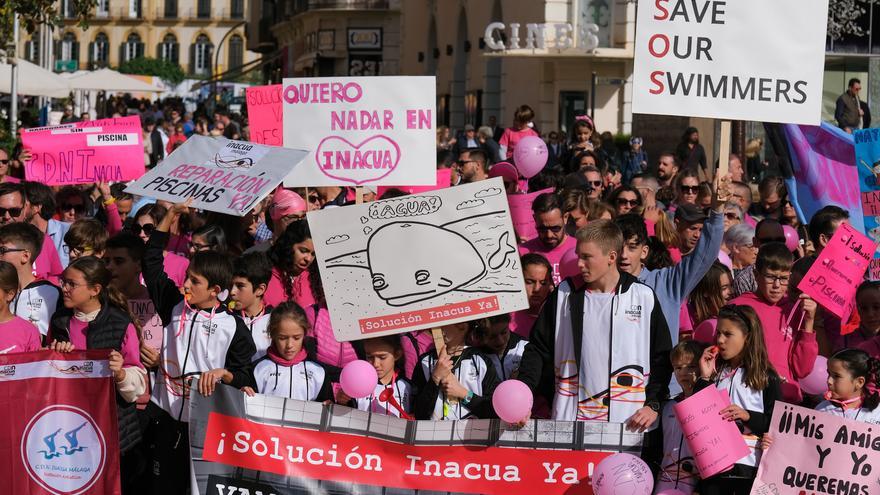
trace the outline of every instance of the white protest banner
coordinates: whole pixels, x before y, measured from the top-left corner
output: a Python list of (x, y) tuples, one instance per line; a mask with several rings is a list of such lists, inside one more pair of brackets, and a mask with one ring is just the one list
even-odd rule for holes
[(633, 112), (638, 113), (819, 125), (821, 114), (828, 0), (736, 0), (639, 0), (634, 71)]
[(502, 180), (498, 178), (476, 183), (360, 205), (309, 212), (308, 218), (335, 336), (340, 341), (350, 341), (423, 329), (517, 311), (528, 307), (515, 236)]
[(192, 207), (221, 213), (242, 216), (281, 183), (283, 179), (306, 155), (306, 151), (260, 145), (255, 143), (194, 135), (188, 139), (177, 149), (156, 167), (126, 188), (126, 192), (177, 203), (193, 198)]
[(284, 180), (286, 186), (338, 186), (371, 185), (422, 186), (434, 185), (436, 180), (435, 95), (435, 77), (403, 77), (348, 77), (284, 79), (281, 95), (283, 110), (283, 142), (285, 147), (311, 150), (312, 154)]

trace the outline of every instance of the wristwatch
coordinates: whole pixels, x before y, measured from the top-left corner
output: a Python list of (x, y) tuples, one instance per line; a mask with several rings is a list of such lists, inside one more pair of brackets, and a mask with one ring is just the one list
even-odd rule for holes
[(660, 413), (660, 403), (657, 401), (649, 401), (645, 403), (645, 406), (648, 407), (656, 413)]
[(474, 395), (472, 391), (468, 391), (466, 396), (465, 398), (461, 400), (461, 404), (467, 407), (474, 396)]

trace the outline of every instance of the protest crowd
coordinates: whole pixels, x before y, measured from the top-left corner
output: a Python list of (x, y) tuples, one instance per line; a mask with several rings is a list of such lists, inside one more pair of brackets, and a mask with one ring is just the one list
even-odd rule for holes
[[(858, 286), (854, 315), (841, 320), (799, 289), (799, 284), (851, 212), (831, 204), (800, 220), (778, 166), (753, 143), (750, 157), (733, 155), (721, 170), (707, 156), (695, 128), (682, 129), (681, 142), (652, 143), (633, 135), (622, 148), (588, 116), (580, 116), (570, 133), (535, 128), (535, 111), (524, 104), (506, 118), (512, 125), (437, 129), (437, 169), (450, 179), (441, 189), (500, 177), (510, 198), (530, 194), (531, 214), (514, 222), (528, 309), (443, 327), (443, 347), (438, 354), (430, 330), (339, 343), (334, 334), (307, 212), (407, 196), (406, 188), (280, 187), (240, 217), (128, 194), (122, 181), (55, 186), (25, 179), (25, 164), (42, 149), (0, 150), (0, 347), (4, 353), (51, 350), (107, 349), (116, 389), (123, 494), (186, 494), (190, 485), (188, 396), (231, 386), (250, 396), (260, 394), (345, 405), (361, 410), (419, 420), (497, 418), (491, 397), (498, 384), (515, 377), (531, 389), (535, 399), (530, 418), (619, 423), (645, 435), (642, 458), (656, 474), (655, 494), (665, 489), (704, 494), (749, 494), (763, 450), (773, 443), (770, 421), (777, 400), (868, 423), (880, 424), (877, 387), (880, 370), (880, 283), (867, 281)], [(671, 408), (713, 384), (730, 400), (719, 414), (738, 428), (750, 451), (729, 470), (701, 480)], [(146, 170), (153, 169), (195, 134), (248, 141), (247, 119), (220, 108), (212, 115), (189, 115), (174, 99), (131, 108), (120, 102), (114, 116), (140, 115)], [(379, 377), (372, 395), (350, 398), (339, 385), (341, 369), (355, 360), (369, 361)], [(547, 160), (535, 173), (524, 174), (514, 158), (516, 148), (535, 136), (546, 142)]]

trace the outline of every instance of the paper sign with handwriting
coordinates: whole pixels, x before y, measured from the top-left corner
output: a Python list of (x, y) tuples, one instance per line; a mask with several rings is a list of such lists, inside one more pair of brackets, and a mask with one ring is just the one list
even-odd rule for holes
[(741, 459), (749, 454), (749, 448), (735, 423), (724, 420), (719, 412), (730, 404), (729, 398), (718, 390), (715, 386), (711, 385), (673, 407), (686, 441), (702, 478), (705, 479), (728, 469)]
[(846, 494), (869, 495), (880, 493), (880, 483), (876, 469), (880, 469), (880, 442), (877, 435), (877, 424), (867, 421), (846, 419), (838, 416), (777, 401), (774, 409), (769, 433), (773, 436), (773, 443), (763, 454), (751, 495), (806, 494)]
[(48, 185), (58, 185), (88, 183), (103, 181), (112, 182), (133, 180), (143, 175), (145, 168), (141, 124), (136, 116), (28, 129), (22, 132), (23, 146), (31, 151), (33, 158), (24, 165), (27, 180), (41, 182)]
[(193, 197), (192, 207), (233, 215), (242, 216), (280, 184), (286, 175), (307, 155), (306, 151), (260, 145), (255, 143), (194, 135), (158, 165), (142, 177), (128, 186), (126, 191), (134, 194), (179, 203)]
[(524, 241), (533, 239), (537, 237), (537, 232), (532, 209), (532, 205), (534, 201), (540, 194), (553, 192), (553, 188), (549, 188), (534, 192), (523, 194), (513, 194), (507, 196), (515, 231), (519, 239)]
[(432, 186), (436, 180), (435, 93), (435, 77), (348, 77), (284, 79), (281, 94), (283, 109), (283, 143), (285, 147), (311, 150), (311, 155), (285, 179), (285, 186), (358, 186), (363, 185)]
[(251, 141), (261, 144), (279, 146), (283, 144), (282, 135), (283, 127), (281, 94), (282, 84), (258, 86), (246, 88), (246, 99), (248, 115), (248, 119)]
[(854, 307), (855, 292), (871, 262), (876, 247), (875, 242), (857, 231), (847, 223), (842, 223), (831, 240), (818, 257), (797, 288), (807, 294), (828, 310), (843, 319), (848, 318)]
[(308, 218), (335, 336), (338, 341), (350, 341), (442, 326), (516, 311), (528, 307), (518, 251), (501, 179), (497, 178), (475, 183), (371, 203), (309, 212)]

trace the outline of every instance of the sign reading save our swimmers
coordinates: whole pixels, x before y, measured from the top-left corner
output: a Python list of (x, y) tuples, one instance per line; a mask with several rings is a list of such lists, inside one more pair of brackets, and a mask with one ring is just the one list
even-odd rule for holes
[(221, 213), (242, 216), (280, 184), (284, 178), (306, 155), (306, 151), (260, 145), (256, 143), (193, 135), (156, 167), (126, 188), (126, 192), (177, 203), (193, 198), (192, 207)]
[(490, 180), (393, 199), (310, 212), (308, 218), (335, 336), (340, 341), (350, 341), (436, 327), (526, 309), (528, 305), (516, 242), (503, 183), (499, 177)]
[(283, 143), (285, 147), (311, 150), (311, 155), (285, 179), (285, 186), (358, 186), (362, 185), (421, 186), (434, 185), (436, 180), (435, 77), (402, 77), (348, 77), (284, 79), (281, 91), (283, 110)]

